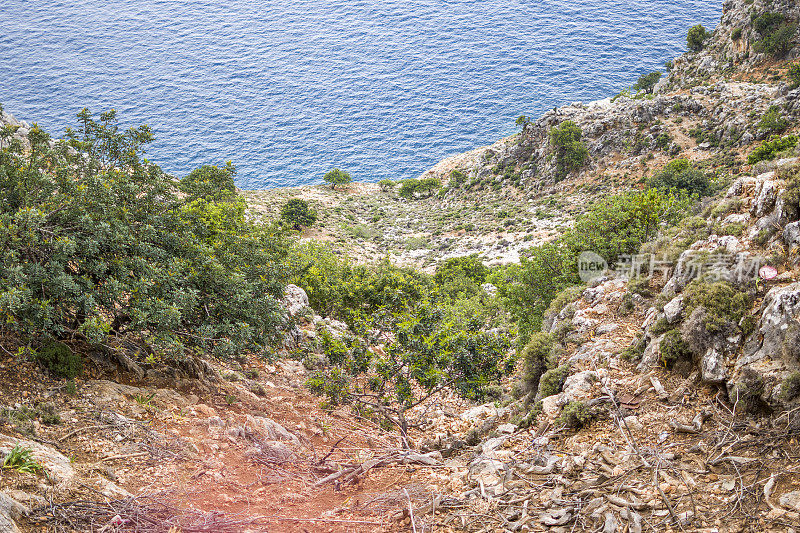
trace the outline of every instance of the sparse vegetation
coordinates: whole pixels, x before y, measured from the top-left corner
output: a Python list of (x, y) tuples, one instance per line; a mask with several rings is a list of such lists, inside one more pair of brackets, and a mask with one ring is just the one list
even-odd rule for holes
[(5, 457), (3, 461), (2, 468), (28, 474), (35, 474), (44, 468), (37, 462), (32, 456), (33, 453), (31, 449), (25, 448), (19, 445), (15, 445)]

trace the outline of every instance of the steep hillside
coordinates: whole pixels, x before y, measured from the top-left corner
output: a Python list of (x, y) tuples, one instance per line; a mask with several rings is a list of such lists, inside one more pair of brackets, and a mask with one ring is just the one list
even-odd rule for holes
[[(0, 112), (0, 318), (0, 531), (138, 531), (153, 532), (326, 531), (500, 532), (793, 531), (800, 529), (800, 116), (800, 6), (791, 1), (727, 0), (716, 31), (690, 30), (692, 51), (669, 63), (667, 75), (644, 77), (632, 88), (599, 102), (569, 104), (534, 119), (521, 116), (519, 134), (445, 160), (413, 181), (236, 192), (233, 167), (203, 167), (178, 181), (138, 156), (148, 130), (116, 131), (113, 118), (96, 123), (81, 115), (87, 135), (54, 142), (36, 127)], [(278, 219), (291, 198), (306, 199), (318, 217)]]

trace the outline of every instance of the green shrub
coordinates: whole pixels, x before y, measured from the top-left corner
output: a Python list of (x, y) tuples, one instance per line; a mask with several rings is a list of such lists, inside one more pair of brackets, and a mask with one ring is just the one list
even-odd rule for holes
[(568, 120), (563, 122), (558, 126), (551, 129), (549, 133), (551, 143), (554, 147), (557, 170), (557, 178), (562, 179), (572, 172), (582, 168), (589, 156), (588, 149), (582, 141), (582, 130), (573, 122)]
[(785, 55), (792, 48), (792, 39), (796, 33), (798, 25), (797, 23), (787, 21), (784, 15), (779, 13), (767, 12), (755, 18), (753, 22), (755, 30), (761, 35), (761, 39), (757, 41), (753, 44), (753, 49), (757, 52), (770, 54), (777, 57)]
[(41, 347), (35, 352), (35, 358), (38, 362), (52, 373), (57, 376), (69, 379), (73, 379), (81, 374), (83, 370), (83, 362), (81, 356), (73, 353), (68, 346), (63, 343), (50, 339), (43, 342)]
[(782, 137), (773, 136), (770, 140), (766, 141), (754, 149), (748, 157), (748, 164), (752, 165), (761, 161), (776, 159), (780, 153), (793, 148), (797, 145), (798, 137), (794, 134)]
[(781, 108), (773, 104), (764, 115), (758, 125), (758, 129), (766, 132), (770, 134), (776, 134), (781, 133), (787, 129), (789, 125), (789, 121), (783, 116)]
[(628, 283), (628, 289), (631, 293), (639, 295), (646, 298), (649, 298), (653, 296), (649, 277), (635, 277), (630, 279)]
[(336, 185), (343, 185), (348, 184), (352, 182), (352, 178), (350, 174), (337, 168), (334, 168), (326, 173), (323, 178), (325, 182), (330, 184), (332, 189), (336, 189)]
[(533, 334), (522, 352), (523, 370), (522, 382), (526, 391), (535, 391), (539, 385), (541, 377), (552, 364), (552, 353), (554, 345), (552, 336), (546, 333), (538, 332)]
[(800, 62), (796, 62), (788, 67), (787, 75), (791, 83), (792, 88), (796, 88), (800, 86)]
[(314, 210), (310, 208), (307, 201), (298, 198), (294, 198), (287, 201), (281, 209), (280, 215), (282, 220), (295, 229), (299, 230), (303, 227), (308, 227), (314, 224), (317, 219), (317, 214)]
[(738, 27), (732, 30), (731, 35), (731, 39), (735, 41), (738, 41), (742, 36), (743, 31), (742, 28)]
[(20, 444), (16, 444), (5, 457), (2, 464), (2, 469), (8, 469), (15, 470), (21, 473), (35, 474), (44, 468), (32, 457), (33, 451), (27, 448), (23, 448)]
[(476, 284), (481, 284), (485, 282), (489, 270), (483, 263), (477, 254), (470, 254), (472, 255), (450, 258), (438, 265), (434, 277), (435, 282), (440, 285), (465, 278), (470, 281)]
[(682, 338), (679, 330), (674, 329), (667, 332), (661, 341), (659, 347), (661, 361), (666, 368), (672, 368), (679, 360), (690, 360), (692, 356), (692, 352)]
[(334, 406), (351, 402), (351, 395), (350, 385), (348, 377), (342, 369), (334, 367), (323, 371), (315, 372), (306, 382), (306, 386), (313, 394), (326, 397), (329, 406)]
[(711, 190), (711, 184), (709, 178), (701, 171), (692, 166), (688, 159), (678, 159), (672, 161), (666, 165), (659, 171), (653, 174), (649, 181), (649, 187), (664, 190), (674, 189), (683, 190), (691, 194), (697, 194), (701, 196), (708, 194)]
[(545, 398), (560, 393), (566, 380), (569, 375), (571, 367), (568, 363), (555, 368), (551, 369), (543, 374), (539, 382), (537, 397), (540, 398)]
[(700, 280), (694, 280), (683, 290), (685, 308), (684, 316), (690, 316), (696, 308), (702, 307), (706, 310), (705, 325), (706, 332), (713, 333), (721, 332), (723, 325), (730, 323), (737, 325), (748, 312), (750, 307), (750, 300), (747, 294), (736, 289), (728, 282), (720, 281), (712, 282)]
[(712, 35), (700, 24), (698, 24), (690, 28), (687, 34), (687, 45), (690, 50), (695, 51), (703, 50), (705, 41)]
[(590, 409), (582, 402), (578, 401), (572, 401), (563, 407), (561, 414), (554, 423), (555, 426), (565, 426), (571, 429), (579, 429), (590, 423), (593, 419), (594, 415)]
[(648, 74), (644, 74), (640, 76), (636, 83), (633, 87), (634, 90), (639, 91), (643, 91), (648, 94), (652, 93), (655, 86), (661, 78), (662, 74), (661, 72), (656, 71)]
[(235, 166), (231, 162), (227, 162), (225, 167), (206, 165), (194, 170), (188, 175), (180, 180), (178, 184), (179, 190), (187, 195), (187, 200), (191, 202), (200, 199), (205, 199), (209, 201), (220, 201), (229, 199), (235, 195), (234, 178), (236, 174)]
[(800, 396), (800, 372), (795, 371), (785, 378), (781, 385), (781, 389), (780, 398), (784, 401), (791, 401)]
[(402, 181), (398, 194), (402, 197), (408, 199), (421, 198), (429, 196), (441, 187), (441, 182), (436, 178), (428, 178), (420, 179), (410, 178)]

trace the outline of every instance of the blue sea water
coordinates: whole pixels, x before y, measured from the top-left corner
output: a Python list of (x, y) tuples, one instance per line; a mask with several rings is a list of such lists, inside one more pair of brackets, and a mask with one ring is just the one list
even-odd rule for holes
[(686, 30), (697, 22), (713, 29), (721, 13), (721, 0), (287, 0), (4, 0), (0, 6), (0, 101), (7, 111), (57, 134), (76, 123), (74, 116), (84, 105), (97, 112), (114, 107), (125, 125), (150, 124), (157, 137), (147, 156), (180, 177), (203, 163), (219, 164), (231, 159), (239, 169), (237, 184), (246, 189), (317, 183), (332, 166), (346, 169), (359, 181), (416, 177), (444, 157), (490, 143), (514, 131), (514, 119), (523, 113), (534, 117), (555, 106), (576, 101), (589, 101), (610, 96), (684, 51)]

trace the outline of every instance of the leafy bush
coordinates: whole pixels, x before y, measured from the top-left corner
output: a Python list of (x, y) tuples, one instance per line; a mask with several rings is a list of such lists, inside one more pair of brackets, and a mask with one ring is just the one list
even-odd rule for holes
[(551, 369), (544, 373), (540, 379), (539, 384), (537, 397), (544, 398), (560, 393), (566, 380), (569, 375), (571, 367), (568, 363), (555, 368)]
[(561, 414), (553, 424), (557, 426), (565, 426), (571, 429), (579, 429), (590, 423), (593, 419), (594, 415), (588, 407), (583, 402), (577, 401), (571, 401), (563, 407)]
[(666, 368), (672, 368), (679, 360), (690, 360), (692, 356), (692, 352), (682, 338), (679, 330), (673, 329), (666, 333), (660, 343), (659, 348), (661, 361)]
[(655, 71), (648, 74), (644, 74), (639, 77), (636, 83), (633, 87), (634, 90), (639, 91), (643, 91), (648, 94), (652, 93), (655, 86), (661, 78), (662, 74), (660, 71)]
[(220, 201), (229, 199), (235, 195), (234, 178), (236, 174), (236, 170), (232, 162), (227, 162), (225, 167), (221, 168), (216, 166), (206, 165), (194, 170), (188, 175), (179, 181), (178, 188), (187, 195), (187, 201), (191, 202), (200, 199), (205, 199), (209, 201)]
[(738, 27), (732, 30), (731, 35), (731, 39), (735, 41), (738, 41), (742, 36), (743, 31), (742, 28)]
[(690, 28), (687, 34), (687, 46), (692, 51), (699, 51), (703, 49), (705, 42), (711, 35), (700, 23)]
[(317, 214), (314, 210), (310, 208), (307, 201), (298, 198), (294, 198), (287, 201), (281, 209), (281, 219), (296, 230), (300, 230), (303, 227), (308, 227), (314, 224), (317, 219)]
[(554, 345), (552, 337), (549, 334), (538, 332), (532, 335), (530, 340), (523, 350), (521, 355), (523, 362), (523, 384), (526, 391), (533, 391), (537, 390), (542, 376), (545, 372), (552, 364), (552, 353)]
[(794, 148), (797, 144), (798, 140), (797, 136), (792, 134), (784, 137), (773, 136), (770, 140), (766, 141), (754, 149), (748, 157), (748, 164), (752, 165), (762, 161), (775, 159), (781, 152)]
[(787, 75), (791, 83), (792, 88), (797, 88), (800, 84), (800, 62), (796, 62), (788, 67)]
[(791, 401), (800, 396), (800, 372), (797, 371), (790, 374), (782, 383), (780, 397), (784, 401)]
[(83, 362), (80, 355), (73, 353), (68, 346), (63, 343), (48, 339), (42, 345), (35, 353), (35, 358), (38, 362), (52, 373), (57, 376), (69, 379), (73, 379), (81, 374), (83, 370)]
[(703, 307), (707, 314), (704, 319), (705, 329), (710, 333), (720, 332), (725, 324), (738, 324), (749, 310), (750, 300), (747, 294), (736, 289), (730, 283), (722, 281), (709, 282), (697, 279), (691, 282), (683, 291), (685, 308), (684, 312), (686, 317), (692, 315), (695, 309)]
[(337, 168), (333, 168), (324, 175), (323, 179), (325, 182), (330, 184), (332, 189), (336, 189), (336, 185), (344, 185), (348, 184), (352, 182), (352, 178), (350, 174)]
[(777, 57), (785, 55), (792, 47), (792, 39), (797, 32), (798, 24), (796, 23), (787, 21), (784, 15), (779, 13), (767, 12), (755, 18), (753, 23), (756, 30), (762, 38), (754, 43), (753, 48), (756, 52), (770, 54)]
[(758, 125), (758, 129), (766, 132), (770, 134), (776, 134), (781, 133), (787, 129), (789, 125), (789, 121), (783, 116), (780, 106), (772, 105), (764, 115)]
[(557, 170), (557, 179), (564, 179), (568, 174), (581, 168), (585, 163), (589, 155), (588, 150), (585, 145), (581, 140), (582, 136), (582, 130), (573, 122), (568, 120), (563, 122), (558, 126), (551, 129), (549, 133), (550, 141), (554, 148)]
[(244, 200), (229, 188), (234, 168), (204, 167), (177, 182), (141, 156), (144, 146), (152, 140), (152, 132), (145, 126), (121, 132), (114, 111), (101, 114), (99, 122), (83, 109), (78, 131), (67, 130), (67, 140), (50, 144), (50, 137), (38, 127), (31, 128), (29, 152), (13, 145), (0, 149), (0, 246), (5, 251), (0, 258), (0, 327), (20, 334), (58, 338), (82, 336), (91, 342), (102, 342), (108, 335), (134, 335), (159, 348), (193, 346), (222, 355), (257, 349), (276, 337), (282, 312), (278, 301), (283, 297), (285, 242), (278, 230), (246, 220)]
[(649, 181), (649, 187), (665, 190), (674, 188), (679, 190), (683, 190), (691, 194), (697, 194), (701, 196), (708, 194), (711, 190), (711, 184), (709, 179), (704, 173), (692, 166), (687, 159), (678, 159), (672, 161), (666, 165), (659, 171), (653, 174)]
[(413, 178), (404, 180), (402, 183), (398, 193), (402, 198), (410, 199), (428, 197), (438, 190), (441, 186), (440, 180), (436, 178), (431, 178), (417, 179)]
[(489, 270), (483, 263), (477, 254), (470, 254), (472, 255), (451, 258), (447, 259), (437, 267), (434, 279), (437, 284), (441, 285), (448, 282), (465, 278), (477, 284), (481, 284), (485, 282)]
[(391, 191), (395, 188), (396, 184), (393, 180), (387, 179), (383, 179), (378, 182), (378, 184), (381, 190), (385, 192)]

